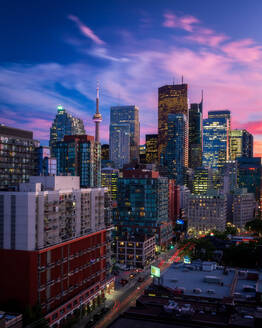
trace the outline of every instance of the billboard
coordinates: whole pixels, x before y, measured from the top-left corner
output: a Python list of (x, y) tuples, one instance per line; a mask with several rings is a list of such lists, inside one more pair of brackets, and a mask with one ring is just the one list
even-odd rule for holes
[(153, 266), (151, 266), (151, 276), (155, 277), (160, 278), (160, 268)]

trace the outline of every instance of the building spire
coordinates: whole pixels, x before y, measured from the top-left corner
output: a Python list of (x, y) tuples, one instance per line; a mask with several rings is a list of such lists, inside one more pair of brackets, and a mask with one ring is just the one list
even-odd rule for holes
[(99, 129), (99, 124), (100, 124), (102, 120), (102, 116), (99, 112), (99, 82), (97, 82), (96, 95), (96, 112), (94, 116), (93, 117), (93, 121), (95, 124), (95, 142), (100, 142)]

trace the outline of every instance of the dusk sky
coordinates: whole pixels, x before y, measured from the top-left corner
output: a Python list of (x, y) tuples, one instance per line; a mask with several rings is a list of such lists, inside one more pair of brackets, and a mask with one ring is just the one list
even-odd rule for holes
[(160, 0), (80, 0), (74, 1), (64, 0), (2, 0), (0, 14), (1, 29), (0, 36), (0, 123), (34, 131), (34, 137), (44, 144), (48, 143), (50, 126), (56, 114), (56, 105), (61, 104), (73, 114), (83, 119), (88, 134), (94, 134), (94, 126), (92, 119), (95, 109), (96, 81), (99, 80), (101, 90), (100, 109), (103, 119), (101, 126), (101, 138), (103, 143), (108, 141), (108, 130), (110, 106), (135, 104), (140, 108), (141, 142), (144, 142), (144, 134), (157, 132), (157, 88), (165, 84), (180, 83), (182, 74), (189, 87), (189, 102), (200, 102), (201, 90), (204, 89), (204, 118), (208, 110), (229, 109), (232, 113), (233, 128), (245, 128), (255, 136), (255, 154), (262, 155), (262, 1), (258, 0)]

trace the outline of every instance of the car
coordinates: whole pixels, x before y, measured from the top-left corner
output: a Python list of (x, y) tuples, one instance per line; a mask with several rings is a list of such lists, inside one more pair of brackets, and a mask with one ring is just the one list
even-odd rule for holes
[(135, 274), (133, 273), (132, 272), (129, 276), (130, 279), (134, 279), (135, 278)]
[(139, 277), (138, 280), (138, 282), (142, 282), (146, 279), (143, 277)]
[(122, 286), (125, 286), (128, 282), (129, 281), (125, 279), (121, 279), (120, 283), (121, 283)]

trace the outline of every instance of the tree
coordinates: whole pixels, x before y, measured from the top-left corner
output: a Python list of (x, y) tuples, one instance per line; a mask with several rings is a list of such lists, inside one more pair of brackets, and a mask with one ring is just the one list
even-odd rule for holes
[(245, 228), (248, 231), (250, 231), (259, 235), (259, 237), (262, 237), (262, 220), (257, 218), (253, 220), (246, 223)]

